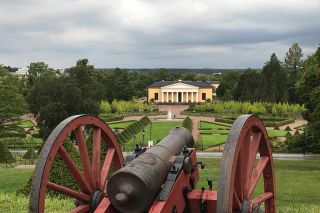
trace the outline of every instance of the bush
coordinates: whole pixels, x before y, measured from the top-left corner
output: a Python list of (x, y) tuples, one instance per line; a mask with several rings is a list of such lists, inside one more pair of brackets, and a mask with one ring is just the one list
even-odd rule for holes
[(125, 118), (122, 116), (109, 116), (104, 114), (100, 114), (99, 117), (101, 119), (106, 122), (119, 121), (121, 121)]
[(23, 159), (36, 159), (38, 156), (36, 152), (32, 149), (29, 149), (25, 154), (23, 157)]
[(285, 131), (292, 131), (290, 127), (288, 125), (285, 129)]
[[(59, 185), (78, 191), (80, 191), (80, 189), (78, 185), (75, 181), (73, 176), (67, 167), (65, 163), (61, 158), (59, 154), (58, 152), (53, 163), (51, 169), (49, 176), (49, 181), (50, 181)], [(80, 160), (80, 156), (78, 152), (70, 139), (66, 139), (63, 144), (64, 148), (65, 148), (69, 155), (73, 160), (79, 170), (82, 170), (81, 162)], [(17, 194), (24, 194), (22, 195), (28, 196), (30, 192), (32, 180), (32, 176), (25, 185), (17, 191)], [(51, 196), (60, 197), (67, 197), (50, 189), (47, 189), (47, 194), (48, 192)]]
[(118, 136), (121, 143), (126, 143), (130, 141), (134, 136), (134, 134), (136, 134), (143, 130), (145, 127), (151, 123), (151, 120), (146, 116), (145, 116), (138, 121), (134, 122), (131, 124), (121, 132)]
[(21, 127), (15, 124), (11, 124), (7, 125), (0, 125), (0, 138), (11, 137), (19, 137), (23, 138), (26, 137), (26, 131)]
[(15, 162), (15, 161), (11, 153), (10, 152), (3, 143), (0, 142), (0, 163), (7, 163), (5, 164), (9, 163), (8, 164)]
[(182, 128), (183, 127), (187, 129), (191, 132), (193, 128), (193, 123), (190, 117), (188, 116), (183, 120), (182, 124)]

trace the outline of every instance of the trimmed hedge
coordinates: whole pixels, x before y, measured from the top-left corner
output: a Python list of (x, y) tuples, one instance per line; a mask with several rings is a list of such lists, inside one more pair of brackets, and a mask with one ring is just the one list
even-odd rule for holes
[(134, 136), (134, 134), (138, 134), (141, 131), (148, 125), (152, 122), (151, 121), (147, 116), (145, 116), (138, 121), (134, 122), (131, 124), (121, 132), (118, 136), (119, 139), (121, 143), (126, 143), (130, 141)]
[(33, 159), (31, 158), (36, 159), (38, 156), (34, 149), (30, 149), (24, 154), (23, 159)]
[[(294, 121), (294, 119), (290, 119), (276, 118), (260, 118), (263, 122), (266, 127), (276, 127), (283, 126), (287, 124), (293, 123)], [(224, 123), (233, 124), (233, 122), (237, 119), (232, 117), (227, 117), (225, 118), (216, 118), (215, 120), (216, 122), (220, 122)]]
[(190, 117), (188, 116), (183, 120), (182, 125), (182, 127), (184, 127), (190, 131), (191, 132), (193, 128), (193, 123)]
[(101, 115), (100, 113), (99, 118), (106, 122), (120, 121), (124, 119), (124, 116), (110, 116), (102, 114)]
[[(61, 158), (58, 152), (57, 154), (52, 165), (49, 176), (49, 181), (50, 181), (59, 185), (72, 189), (76, 191), (80, 191), (80, 189), (73, 176), (67, 167), (65, 163)], [(64, 147), (80, 171), (82, 171), (82, 169), (79, 152), (78, 152), (70, 139), (66, 139), (63, 144)], [(27, 196), (29, 195), (31, 187), (32, 180), (32, 176), (30, 178), (26, 184), (21, 188), (17, 190), (16, 194), (21, 194)], [(68, 197), (49, 189), (47, 189), (47, 194), (48, 192), (50, 196), (59, 197)]]
[(11, 163), (15, 162), (15, 161), (11, 153), (10, 152), (3, 143), (0, 142), (0, 163)]

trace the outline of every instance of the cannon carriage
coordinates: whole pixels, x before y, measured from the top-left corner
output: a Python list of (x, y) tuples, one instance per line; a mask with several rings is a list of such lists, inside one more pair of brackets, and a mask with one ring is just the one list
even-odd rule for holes
[[(46, 191), (49, 189), (72, 198), (76, 203), (71, 212), (193, 212), (227, 212), (264, 212), (271, 213), (276, 212), (275, 196), (275, 182), (272, 155), (265, 127), (260, 119), (253, 115), (243, 115), (238, 117), (230, 130), (222, 158), (217, 191), (212, 191), (212, 180), (208, 180), (208, 189), (197, 187), (199, 176), (199, 170), (205, 166), (197, 160), (193, 137), (187, 129), (180, 127), (173, 128), (168, 135), (153, 147), (138, 149), (124, 159), (117, 138), (105, 122), (93, 116), (85, 115), (78, 115), (67, 118), (56, 127), (48, 138), (42, 149), (36, 168), (31, 187), (29, 206), (29, 212), (45, 212)], [(51, 182), (49, 176), (54, 159), (59, 154), (78, 185), (80, 190), (73, 189)], [(71, 135), (75, 135), (76, 147), (80, 153), (81, 169), (77, 166), (64, 147), (64, 141)], [(92, 136), (92, 150), (89, 155), (84, 128), (90, 128)], [(260, 178), (263, 185), (263, 191), (259, 193), (254, 191)], [(107, 146), (106, 150), (101, 149), (103, 143)]]

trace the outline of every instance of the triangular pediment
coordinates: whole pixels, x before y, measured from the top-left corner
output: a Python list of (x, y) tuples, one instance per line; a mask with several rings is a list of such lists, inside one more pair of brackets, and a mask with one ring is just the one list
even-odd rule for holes
[(198, 89), (198, 87), (184, 83), (178, 82), (179, 83), (175, 83), (165, 86), (164, 86), (160, 88), (167, 89)]

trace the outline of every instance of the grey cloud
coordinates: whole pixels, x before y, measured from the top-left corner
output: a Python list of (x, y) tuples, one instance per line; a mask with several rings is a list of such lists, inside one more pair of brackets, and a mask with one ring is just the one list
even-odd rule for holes
[(67, 67), (73, 65), (78, 58), (88, 57), (92, 63), (99, 67), (191, 67), (234, 68), (261, 67), (273, 52), (278, 53), (280, 60), (292, 43), (297, 42), (301, 45), (306, 55), (313, 51), (319, 43), (320, 25), (320, 2), (315, 0), (311, 1), (294, 0), (290, 1), (256, 1), (252, 0), (238, 1), (202, 1), (182, 0), (168, 1), (164, 0), (158, 1), (121, 0), (117, 1), (82, 0), (78, 1), (61, 1), (38, 0), (26, 1), (21, 0), (11, 1), (1, 1), (0, 14), (0, 63), (16, 66), (22, 66), (34, 60), (44, 60), (52, 66), (57, 67)]

